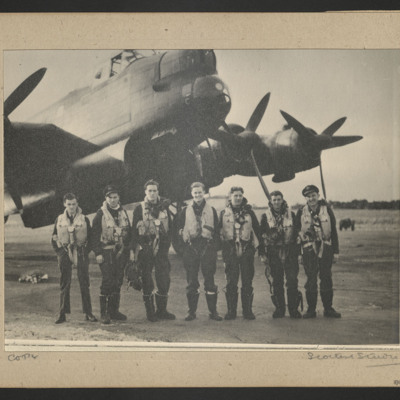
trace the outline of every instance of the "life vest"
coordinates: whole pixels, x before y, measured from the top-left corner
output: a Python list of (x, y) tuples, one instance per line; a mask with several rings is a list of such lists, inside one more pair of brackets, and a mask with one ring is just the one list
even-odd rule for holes
[[(315, 229), (317, 237), (313, 240), (316, 241), (316, 240), (327, 243), (331, 243), (331, 223), (330, 218), (328, 213), (328, 209), (326, 205), (320, 205), (320, 210), (318, 215), (321, 225), (321, 229)], [(312, 218), (308, 205), (305, 205), (302, 210), (301, 223), (301, 229), (299, 233), (302, 241), (310, 243), (310, 238), (305, 234), (311, 230)]]
[(67, 215), (67, 210), (65, 210), (63, 214), (59, 215), (57, 222), (57, 239), (59, 243), (64, 246), (71, 244), (75, 244), (78, 246), (84, 246), (87, 242), (87, 226), (86, 222), (85, 217), (82, 213), (82, 211), (78, 206), (77, 212), (73, 219), (72, 224)]
[(213, 238), (213, 233), (215, 229), (214, 222), (214, 215), (212, 207), (206, 202), (202, 212), (201, 218), (197, 218), (194, 211), (193, 204), (188, 205), (185, 211), (185, 225), (182, 232), (183, 241), (187, 242), (201, 236), (202, 237), (209, 240)]
[(251, 215), (248, 213), (244, 214), (244, 220), (242, 224), (235, 221), (235, 216), (231, 206), (226, 206), (222, 219), (222, 228), (221, 233), (223, 240), (229, 241), (230, 240), (235, 240), (238, 236), (242, 240), (247, 242), (252, 239), (252, 231), (253, 231)]
[(102, 227), (101, 242), (107, 245), (114, 245), (118, 243), (123, 243), (123, 241), (127, 236), (129, 232), (129, 220), (127, 214), (125, 210), (121, 208), (118, 211), (118, 225), (109, 211), (107, 207), (107, 203), (105, 201), (100, 209), (103, 211), (102, 223)]
[[(281, 239), (283, 239), (282, 244), (288, 244), (293, 243), (293, 237), (294, 231), (292, 215), (291, 211), (288, 207), (285, 212), (282, 216), (282, 223), (283, 235)], [(277, 221), (273, 214), (272, 210), (267, 206), (266, 212), (266, 216), (269, 228), (280, 228), (277, 223)], [(271, 244), (267, 237), (263, 240), (267, 243), (264, 244)]]
[(145, 206), (145, 200), (141, 204), (143, 214), (141, 222), (140, 220), (136, 227), (140, 236), (148, 236), (157, 235), (161, 228), (162, 232), (166, 233), (169, 231), (169, 227), (168, 214), (167, 210), (160, 210), (158, 218), (154, 218), (149, 211)]

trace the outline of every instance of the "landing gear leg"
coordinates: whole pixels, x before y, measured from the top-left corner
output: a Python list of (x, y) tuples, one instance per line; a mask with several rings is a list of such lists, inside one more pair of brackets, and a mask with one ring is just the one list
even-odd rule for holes
[(184, 245), (182, 239), (179, 234), (179, 231), (177, 227), (177, 217), (179, 213), (182, 209), (184, 204), (181, 200), (176, 202), (172, 203), (169, 208), (173, 216), (172, 231), (172, 245), (176, 253), (181, 257), (183, 253), (183, 249)]

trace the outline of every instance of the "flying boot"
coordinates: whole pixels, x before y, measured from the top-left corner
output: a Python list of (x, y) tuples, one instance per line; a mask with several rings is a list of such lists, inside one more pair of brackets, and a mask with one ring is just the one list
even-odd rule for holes
[(290, 317), (290, 318), (297, 319), (302, 318), (302, 316), (298, 309), (299, 305), (301, 304), (301, 309), (303, 308), (302, 303), (303, 303), (302, 294), (301, 292), (296, 289), (295, 290), (291, 289), (287, 289), (288, 309)]
[(89, 291), (81, 290), (81, 294), (82, 302), (83, 312), (85, 316), (85, 321), (96, 322), (97, 322), (97, 318), (92, 314), (92, 308), (90, 294), (87, 292)]
[(60, 324), (66, 322), (66, 318), (65, 313), (60, 313), (58, 318), (55, 322), (55, 324)]
[(216, 321), (222, 321), (223, 318), (219, 315), (216, 308), (217, 302), (217, 293), (207, 292), (206, 293), (206, 297), (208, 308), (210, 312), (209, 314), (209, 318)]
[(70, 306), (70, 292), (68, 291), (65, 296), (65, 301), (64, 310), (65, 314), (69, 314), (71, 313)]
[(235, 291), (226, 291), (225, 296), (226, 296), (227, 306), (228, 311), (224, 318), (226, 320), (232, 320), (236, 319), (237, 313), (238, 294), (237, 290)]
[(316, 318), (316, 307), (318, 294), (319, 293), (315, 292), (306, 291), (306, 296), (308, 307), (307, 311), (304, 315), (303, 313), (303, 318), (308, 319), (312, 318)]
[(331, 318), (341, 318), (341, 314), (335, 310), (332, 306), (333, 297), (333, 293), (332, 289), (327, 291), (320, 291), (321, 298), (324, 308), (324, 317)]
[(110, 312), (109, 314), (111, 296), (101, 295), (99, 296), (100, 300), (101, 320), (102, 324), (110, 324)]
[(158, 319), (155, 312), (154, 299), (154, 295), (152, 294), (148, 295), (143, 295), (143, 299), (146, 311), (146, 316), (149, 321), (154, 322), (158, 321)]
[(195, 319), (196, 319), (196, 312), (198, 303), (199, 295), (200, 294), (198, 291), (194, 293), (187, 293), (188, 306), (189, 308), (187, 316), (185, 317), (185, 321), (191, 321)]
[(273, 318), (282, 318), (285, 316), (286, 308), (285, 297), (283, 289), (283, 291), (270, 297), (272, 298), (274, 296), (276, 301), (272, 300), (276, 308), (274, 312), (273, 313)]
[(120, 301), (120, 293), (113, 293), (111, 296), (110, 319), (114, 320), (123, 321), (127, 321), (127, 316), (120, 312), (119, 313)]
[(167, 309), (168, 295), (162, 295), (157, 292), (155, 294), (156, 307), (157, 305), (156, 317), (161, 320), (174, 320), (176, 319), (175, 315), (167, 311)]
[(241, 288), (241, 298), (243, 314), (243, 318), (249, 320), (253, 320), (256, 318), (253, 312), (252, 311), (252, 306), (254, 295), (253, 289), (252, 288), (248, 289)]

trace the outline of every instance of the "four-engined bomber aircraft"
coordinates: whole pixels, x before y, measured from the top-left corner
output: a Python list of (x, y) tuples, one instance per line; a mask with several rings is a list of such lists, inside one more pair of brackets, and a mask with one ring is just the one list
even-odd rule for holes
[(123, 50), (98, 69), (91, 85), (74, 91), (38, 114), (28, 123), (11, 122), (8, 117), (33, 90), (44, 76), (46, 69), (42, 68), (31, 75), (6, 99), (4, 106), (4, 141), (5, 219), (11, 214), (20, 213), (25, 226), (35, 228), (51, 224), (62, 210), (62, 197), (67, 191), (78, 194), (80, 206), (87, 214), (95, 212), (102, 200), (102, 190), (106, 184), (115, 183), (122, 189), (121, 199), (125, 204), (142, 200), (144, 182), (152, 177), (160, 182), (160, 193), (179, 205), (189, 197), (188, 186), (194, 181), (203, 181), (208, 188), (219, 185), (226, 177), (236, 174), (249, 176), (274, 174), (273, 182), (283, 182), (294, 178), (295, 173), (313, 168), (320, 164), (322, 150), (344, 145), (360, 140), (361, 136), (333, 136), (346, 119), (339, 119), (319, 134), (303, 125), (287, 113), (281, 112), (287, 123), (282, 130), (269, 137), (259, 136), (256, 131), (269, 102), (269, 93), (262, 98), (245, 127), (235, 124), (226, 125), (225, 119), (231, 108), (231, 99), (226, 85), (217, 75), (215, 53), (211, 50), (183, 50), (155, 52), (150, 56), (144, 56), (139, 50)]

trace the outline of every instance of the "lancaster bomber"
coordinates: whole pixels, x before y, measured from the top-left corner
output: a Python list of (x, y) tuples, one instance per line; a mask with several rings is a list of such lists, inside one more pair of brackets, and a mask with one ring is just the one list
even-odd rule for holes
[(144, 182), (152, 177), (160, 182), (160, 193), (173, 201), (177, 209), (189, 196), (188, 188), (193, 181), (201, 181), (209, 188), (217, 186), (230, 175), (261, 176), (272, 174), (274, 183), (293, 179), (296, 173), (320, 166), (322, 150), (345, 145), (360, 140), (362, 136), (332, 136), (344, 124), (345, 118), (338, 119), (320, 134), (302, 124), (286, 112), (280, 111), (287, 124), (272, 136), (260, 136), (256, 131), (268, 104), (270, 93), (266, 94), (259, 102), (245, 127), (224, 122), (231, 108), (231, 98), (228, 88), (218, 75), (216, 56), (212, 50), (179, 50), (145, 53), (137, 50), (124, 50), (109, 59), (95, 72), (89, 85), (73, 91), (24, 123), (10, 121), (9, 116), (30, 94), (45, 75), (46, 68), (39, 69), (18, 86), (4, 103), (4, 136), (5, 220), (10, 214), (20, 213), (25, 227), (35, 228), (52, 224), (62, 209), (62, 196), (67, 192), (73, 192), (78, 196), (81, 207), (88, 214), (96, 211), (100, 203), (104, 186), (110, 183), (120, 185), (122, 202), (130, 203), (142, 200)]

